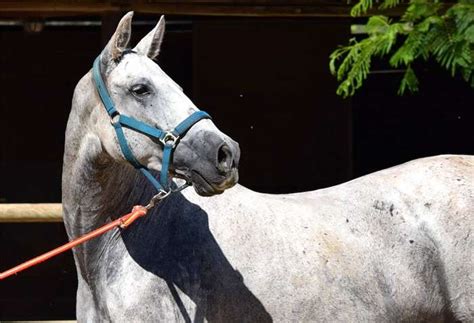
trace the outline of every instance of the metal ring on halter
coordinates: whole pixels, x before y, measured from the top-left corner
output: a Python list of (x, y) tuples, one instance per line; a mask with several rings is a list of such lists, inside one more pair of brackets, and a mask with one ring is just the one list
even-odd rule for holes
[(160, 140), (164, 145), (170, 145), (174, 148), (175, 147), (178, 140), (179, 140), (179, 136), (174, 135), (172, 132), (166, 132), (162, 139), (161, 137)]
[(118, 124), (119, 122), (120, 117), (120, 113), (118, 112), (114, 113), (110, 118), (110, 123), (114, 126)]

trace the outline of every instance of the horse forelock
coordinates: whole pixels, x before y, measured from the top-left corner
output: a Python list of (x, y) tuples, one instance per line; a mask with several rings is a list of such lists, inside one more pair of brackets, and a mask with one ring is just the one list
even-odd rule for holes
[(124, 50), (121, 54), (115, 61), (116, 64), (119, 64), (124, 57), (125, 56), (128, 54), (139, 54), (136, 51), (130, 48), (128, 48)]

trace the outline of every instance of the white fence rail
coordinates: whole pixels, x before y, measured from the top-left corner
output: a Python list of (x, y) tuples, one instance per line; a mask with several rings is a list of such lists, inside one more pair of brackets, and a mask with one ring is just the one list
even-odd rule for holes
[(20, 204), (0, 204), (0, 223), (4, 223), (45, 222), (63, 222), (62, 213), (62, 204), (58, 203), (22, 203)]

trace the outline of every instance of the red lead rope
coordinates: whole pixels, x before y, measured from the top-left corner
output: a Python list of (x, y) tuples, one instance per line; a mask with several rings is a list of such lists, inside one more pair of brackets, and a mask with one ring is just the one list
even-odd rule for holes
[(141, 206), (135, 206), (132, 211), (132, 212), (125, 215), (116, 220), (105, 225), (89, 233), (59, 247), (32, 259), (21, 264), (15, 267), (0, 273), (0, 280), (4, 279), (47, 260), (73, 248), (74, 247), (99, 236), (107, 232), (116, 227), (126, 228), (138, 218), (146, 215), (148, 208)]

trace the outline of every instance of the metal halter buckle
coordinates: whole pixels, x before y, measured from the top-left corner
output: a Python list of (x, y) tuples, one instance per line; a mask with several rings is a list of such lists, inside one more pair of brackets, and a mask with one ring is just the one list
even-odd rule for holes
[(161, 137), (160, 140), (164, 145), (170, 145), (174, 148), (179, 138), (179, 136), (175, 136), (172, 132), (166, 132), (162, 139)]

